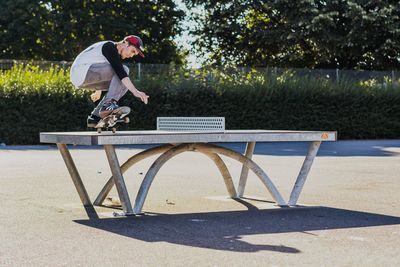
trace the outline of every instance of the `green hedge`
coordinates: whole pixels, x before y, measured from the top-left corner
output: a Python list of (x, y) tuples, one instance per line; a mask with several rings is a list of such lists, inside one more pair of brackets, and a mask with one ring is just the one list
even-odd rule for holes
[[(136, 86), (150, 95), (149, 105), (144, 105), (129, 93), (120, 101), (120, 105), (129, 105), (133, 110), (130, 124), (121, 126), (120, 130), (155, 129), (157, 116), (222, 116), (226, 118), (226, 129), (337, 130), (341, 139), (359, 139), (400, 138), (400, 89), (390, 85), (383, 87), (372, 83), (356, 84), (352, 82), (342, 82), (338, 84), (325, 80), (294, 76), (289, 73), (276, 77), (266, 77), (251, 73), (244, 77), (214, 75), (212, 81), (200, 73), (196, 78), (172, 77), (144, 77), (140, 82), (136, 81)], [(86, 124), (86, 117), (94, 107), (89, 97), (90, 91), (75, 89), (69, 81), (68, 71), (56, 68), (45, 71), (35, 67), (26, 66), (16, 68), (1, 73), (0, 90), (0, 112), (1, 116), (0, 143), (13, 144), (39, 144), (39, 132), (52, 131), (87, 131)]]

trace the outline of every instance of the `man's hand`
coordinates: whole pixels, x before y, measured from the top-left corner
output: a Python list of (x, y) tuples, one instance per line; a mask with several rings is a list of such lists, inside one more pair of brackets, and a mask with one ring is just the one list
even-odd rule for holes
[(140, 100), (146, 104), (148, 103), (148, 100), (149, 96), (145, 94), (145, 93), (138, 90), (137, 90), (133, 92), (134, 96), (140, 99), (142, 99)]
[(90, 95), (91, 100), (94, 102), (95, 102), (100, 99), (101, 95), (101, 91), (100, 90), (96, 90), (95, 92)]
[(136, 88), (133, 84), (129, 78), (130, 77), (126, 77), (121, 80), (123, 84), (127, 87), (129, 91), (131, 91), (134, 96), (138, 98), (147, 105), (148, 101), (149, 96), (145, 94), (145, 93), (138, 90)]

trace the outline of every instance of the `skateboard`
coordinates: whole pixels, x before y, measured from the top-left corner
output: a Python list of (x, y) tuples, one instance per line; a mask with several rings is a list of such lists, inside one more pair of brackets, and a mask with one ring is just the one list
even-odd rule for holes
[(117, 132), (116, 131), (116, 127), (113, 127), (118, 123), (122, 122), (127, 123), (129, 123), (129, 117), (127, 117), (131, 110), (129, 107), (123, 106), (114, 110), (108, 115), (101, 119), (94, 128), (96, 128), (98, 133), (102, 133), (102, 129), (106, 129), (111, 128), (113, 133)]

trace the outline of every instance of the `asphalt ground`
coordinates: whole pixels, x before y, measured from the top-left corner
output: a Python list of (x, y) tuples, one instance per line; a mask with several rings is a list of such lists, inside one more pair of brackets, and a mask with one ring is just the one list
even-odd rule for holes
[[(223, 180), (215, 165), (206, 157), (199, 153), (188, 152), (178, 155), (166, 163), (155, 178), (143, 208), (145, 215), (132, 217), (114, 217), (112, 213), (120, 211), (114, 188), (111, 192), (107, 207), (96, 207), (94, 212), (83, 207), (59, 152), (54, 146), (0, 146), (0, 266), (228, 266), (400, 266), (400, 140), (368, 140), (364, 141), (342, 141), (322, 144), (296, 208), (281, 208), (276, 206), (265, 187), (255, 175), (250, 172), (244, 198), (240, 200), (229, 199)], [(254, 161), (264, 169), (287, 200), (308, 146), (300, 143), (269, 143), (256, 145)], [(103, 149), (90, 147), (71, 147), (71, 152), (92, 201), (112, 174)], [(147, 170), (156, 156), (135, 165), (124, 174), (132, 203)], [(116, 147), (120, 163), (146, 147), (143, 146)], [(237, 184), (241, 168), (240, 164), (222, 156)], [(231, 148), (243, 152), (244, 144), (229, 144)]]

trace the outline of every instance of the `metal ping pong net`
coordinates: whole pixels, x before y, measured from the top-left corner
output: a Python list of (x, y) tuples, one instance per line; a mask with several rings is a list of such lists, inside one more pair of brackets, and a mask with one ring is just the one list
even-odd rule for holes
[(225, 117), (157, 117), (157, 130), (166, 131), (216, 131), (221, 132), (225, 131)]

